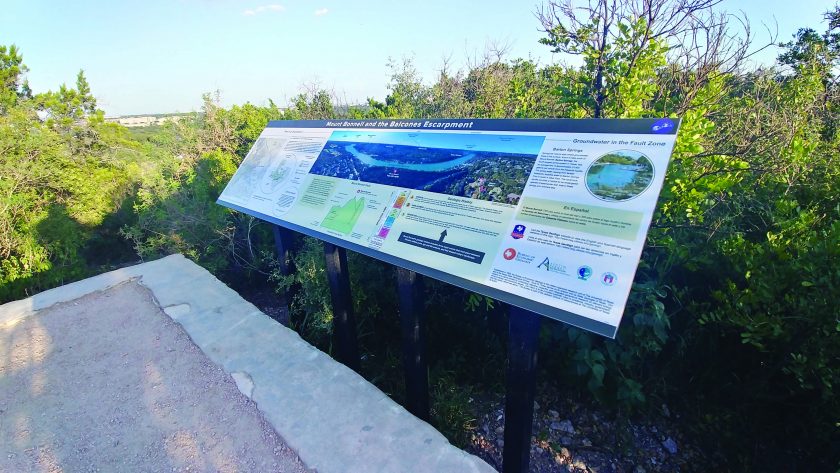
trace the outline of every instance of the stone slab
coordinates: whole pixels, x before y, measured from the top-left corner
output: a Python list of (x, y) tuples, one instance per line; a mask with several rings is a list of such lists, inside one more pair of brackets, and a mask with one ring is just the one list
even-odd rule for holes
[(444, 436), (427, 423), (415, 417), (362, 377), (302, 340), (295, 332), (274, 321), (202, 268), (180, 255), (173, 255), (154, 261), (121, 269), (46, 291), (29, 298), (0, 306), (0, 326), (14, 325), (24, 318), (57, 303), (71, 301), (91, 293), (107, 289), (128, 280), (135, 280), (150, 289), (163, 311), (181, 325), (206, 355), (233, 377), (242, 392), (256, 402), (258, 407), (290, 447), (295, 450), (306, 465), (322, 473), (371, 472), (491, 472), (496, 471), (482, 460), (451, 445)]

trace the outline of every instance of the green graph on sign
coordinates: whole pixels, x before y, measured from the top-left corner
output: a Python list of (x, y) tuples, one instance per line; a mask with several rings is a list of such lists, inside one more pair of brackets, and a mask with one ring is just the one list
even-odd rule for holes
[(364, 198), (358, 197), (348, 201), (343, 205), (339, 206), (337, 205), (332, 207), (324, 219), (321, 223), (320, 227), (331, 229), (346, 235), (350, 233), (356, 224), (364, 208), (365, 202)]

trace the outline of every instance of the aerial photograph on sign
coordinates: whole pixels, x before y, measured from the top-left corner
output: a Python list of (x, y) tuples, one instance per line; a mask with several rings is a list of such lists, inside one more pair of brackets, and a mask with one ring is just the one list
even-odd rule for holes
[(631, 199), (643, 193), (650, 185), (654, 176), (654, 168), (648, 157), (638, 151), (628, 150), (612, 151), (600, 157), (589, 168), (586, 175), (586, 187), (597, 198), (608, 201), (623, 201)]
[(309, 172), (314, 174), (459, 196), (483, 200), (517, 204), (544, 140), (544, 136), (444, 133), (358, 131), (338, 130), (332, 134)]

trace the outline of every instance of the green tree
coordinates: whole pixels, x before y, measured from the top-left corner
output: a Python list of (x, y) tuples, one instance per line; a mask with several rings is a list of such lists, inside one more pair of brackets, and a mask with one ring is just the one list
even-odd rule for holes
[[(284, 115), (272, 101), (266, 108), (248, 104), (225, 109), (219, 105), (220, 98), (218, 93), (204, 95), (202, 113), (193, 114), (173, 123), (168, 123), (153, 141), (153, 145), (161, 155), (156, 168), (143, 176), (134, 209), (137, 215), (137, 222), (122, 229), (123, 235), (131, 241), (137, 253), (143, 258), (154, 258), (177, 252), (185, 255), (227, 280), (247, 280), (250, 276), (267, 274), (271, 258), (269, 254), (270, 228), (253, 218), (217, 205), (216, 200), (250, 148), (269, 121), (289, 117), (301, 118), (302, 113), (297, 108)], [(306, 98), (302, 100), (308, 114), (320, 106), (325, 106), (324, 97)]]
[(308, 91), (297, 95), (292, 102), (293, 107), (289, 111), (289, 119), (327, 119), (336, 117), (336, 112), (332, 96), (328, 90), (320, 89), (313, 84)]
[(28, 87), (28, 83), (24, 82), (25, 87), (22, 87), (21, 82), (22, 76), (27, 72), (27, 68), (23, 63), (23, 58), (19, 50), (15, 44), (8, 46), (0, 45), (0, 113), (5, 113), (16, 104), (19, 96), (23, 95), (27, 95)]
[[(62, 86), (58, 93), (48, 92), (32, 97), (22, 86), (0, 117), (0, 207), (0, 301), (6, 301), (88, 275), (100, 265), (125, 258), (125, 248), (116, 235), (117, 222), (131, 220), (122, 204), (131, 194), (133, 181), (139, 170), (137, 163), (141, 156), (138, 145), (128, 138), (123, 128), (103, 122), (100, 112), (87, 116), (80, 112), (80, 99), (91, 96), (89, 89), (84, 93)], [(12, 58), (12, 69), (23, 70), (18, 49), (1, 47)], [(46, 111), (50, 118), (43, 122), (38, 115), (38, 111)], [(15, 88), (20, 75), (9, 83)]]
[(96, 101), (91, 92), (90, 87), (82, 69), (77, 75), (76, 84), (76, 89), (79, 99), (79, 105), (83, 112), (88, 115), (91, 115), (95, 113), (97, 109)]

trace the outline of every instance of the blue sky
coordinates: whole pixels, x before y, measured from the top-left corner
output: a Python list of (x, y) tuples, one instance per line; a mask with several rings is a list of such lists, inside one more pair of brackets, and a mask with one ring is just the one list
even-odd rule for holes
[[(224, 105), (247, 102), (264, 104), (269, 97), (282, 106), (308, 84), (315, 83), (334, 92), (343, 102), (358, 103), (369, 97), (384, 99), (389, 79), (388, 58), (412, 57), (424, 78), (431, 81), (447, 56), (457, 68), (464, 68), (470, 58), (480, 57), (488, 41), (510, 45), (509, 57), (530, 57), (544, 64), (568, 59), (552, 55), (547, 47), (537, 43), (541, 35), (534, 12), (541, 2), (504, 0), (389, 1), (359, 0), (177, 0), (113, 1), (4, 0), (0, 15), (0, 44), (18, 44), (31, 71), (28, 76), (34, 92), (56, 89), (62, 82), (72, 83), (79, 69), (85, 70), (94, 93), (108, 116), (197, 110), (202, 93), (220, 89)], [(760, 37), (766, 39), (760, 24), (778, 22), (780, 40), (786, 40), (801, 26), (811, 26), (822, 32), (821, 14), (832, 5), (824, 0), (724, 0), (722, 8), (732, 11), (744, 10)], [(771, 63), (777, 52), (768, 51), (758, 60)]]
[(340, 130), (332, 133), (329, 141), (340, 141), (363, 142), (436, 148), (482, 151), (492, 151), (538, 155), (545, 139), (544, 136), (480, 134), (448, 133), (427, 133), (366, 131), (362, 133), (355, 131), (346, 131)]

